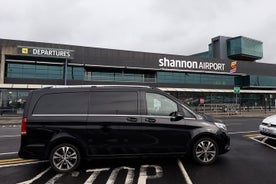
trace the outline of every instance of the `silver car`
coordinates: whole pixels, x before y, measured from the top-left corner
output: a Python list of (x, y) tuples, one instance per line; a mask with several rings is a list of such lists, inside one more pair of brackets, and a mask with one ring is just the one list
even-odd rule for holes
[(270, 116), (264, 119), (259, 127), (260, 131), (260, 132), (262, 135), (270, 137), (276, 139), (276, 115), (271, 115), (273, 116)]

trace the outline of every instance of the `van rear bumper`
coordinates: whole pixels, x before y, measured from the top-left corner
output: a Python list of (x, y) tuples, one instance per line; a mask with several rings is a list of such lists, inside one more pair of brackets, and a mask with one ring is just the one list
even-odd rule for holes
[(43, 144), (34, 144), (30, 145), (27, 145), (23, 147), (21, 146), (19, 151), (18, 154), (20, 158), (27, 159), (47, 159), (46, 150), (46, 146)]

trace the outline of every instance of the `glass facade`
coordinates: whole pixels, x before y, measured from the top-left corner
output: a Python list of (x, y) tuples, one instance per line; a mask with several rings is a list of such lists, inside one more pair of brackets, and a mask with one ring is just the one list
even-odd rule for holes
[(262, 42), (243, 37), (236, 37), (238, 38), (229, 39), (227, 42), (227, 53), (228, 57), (236, 57), (237, 59), (240, 57), (248, 57), (254, 60), (255, 59), (261, 59), (263, 56), (263, 49)]
[[(126, 82), (147, 83), (191, 84), (205, 85), (224, 86), (232, 87), (235, 86), (246, 87), (251, 86), (262, 87), (276, 86), (276, 77), (268, 76), (261, 76), (255, 75), (241, 76), (218, 74), (197, 73), (187, 72), (165, 71), (142, 70), (111, 68), (85, 67), (69, 65), (67, 69), (67, 80), (94, 81)], [(58, 64), (44, 63), (23, 63), (8, 61), (6, 63), (6, 78), (25, 79), (55, 79), (64, 80), (64, 67), (63, 63)], [(236, 104), (236, 95), (233, 93), (222, 93), (200, 92), (169, 92), (173, 95), (197, 109), (202, 107), (200, 100), (204, 99), (204, 105), (210, 105), (212, 110), (213, 105), (222, 104)], [(10, 89), (2, 89), (0, 97), (0, 108), (9, 110), (7, 112), (12, 112), (16, 111), (17, 113), (23, 109), (30, 90)], [(263, 109), (264, 106), (271, 107), (275, 107), (275, 95), (261, 94), (239, 94), (237, 104), (243, 109), (247, 109), (250, 107), (258, 107)], [(267, 103), (264, 99), (268, 99)]]
[(198, 53), (190, 56), (192, 56), (200, 58), (213, 58), (210, 56), (210, 52), (208, 51), (200, 53)]
[[(127, 82), (165, 83), (188, 84), (198, 84), (219, 85), (238, 86), (242, 87), (251, 86), (276, 86), (276, 77), (270, 76), (256, 76), (258, 75), (242, 76), (221, 75), (211, 74), (193, 73), (185, 72), (159, 72), (151, 71), (135, 70), (113, 69), (85, 69), (84, 67), (76, 66), (68, 66), (67, 71), (67, 79), (70, 80), (102, 81)], [(29, 63), (11, 63), (7, 62), (6, 67), (6, 78), (18, 78), (22, 79), (26, 78), (35, 79), (58, 79), (62, 80), (64, 77), (64, 65), (52, 65)]]
[[(222, 93), (190, 92), (168, 92), (172, 95), (191, 106), (192, 107), (197, 110), (200, 110), (200, 106), (202, 106), (202, 104), (200, 104), (200, 99), (204, 99), (204, 105), (210, 105), (214, 108), (218, 105), (218, 107), (224, 104), (235, 104), (236, 102), (236, 95), (233, 93)], [(251, 93), (253, 94), (241, 94), (237, 95), (237, 102), (240, 108), (235, 110), (242, 111), (251, 111), (255, 109), (260, 109), (264, 110), (265, 106), (266, 106), (268, 110), (271, 108), (275, 109), (276, 105), (276, 95), (274, 94), (255, 94)], [(267, 98), (267, 101), (265, 101), (265, 98)]]
[(208, 46), (208, 51), (195, 54), (191, 55), (191, 56), (195, 57), (204, 58), (213, 58), (213, 46), (214, 45), (210, 44)]
[(102, 71), (92, 70), (85, 72), (85, 80), (90, 81), (105, 81), (128, 82), (134, 82), (167, 83), (198, 84), (221, 85), (229, 85), (234, 86), (234, 76), (224, 75), (204, 74), (194, 73), (166, 72), (146, 73), (142, 71), (127, 71), (123, 70), (109, 71)]
[[(22, 79), (26, 78), (39, 79), (63, 79), (64, 77), (64, 66), (62, 65), (56, 65), (29, 63), (7, 63), (6, 73), (6, 77), (9, 78), (18, 78)], [(68, 66), (67, 71), (67, 76), (68, 80), (84, 80), (84, 67)]]
[(229, 85), (233, 86), (234, 84), (234, 76), (226, 75), (205, 74), (197, 73), (189, 73), (171, 72), (157, 72), (157, 82), (160, 83), (172, 83), (199, 84), (219, 85)]
[(48, 65), (36, 64), (16, 63), (7, 63), (6, 76), (8, 78), (27, 78), (46, 79), (63, 79), (63, 73), (64, 67), (61, 65)]
[(84, 80), (85, 69), (83, 67), (73, 66), (68, 66), (67, 71), (67, 80)]
[(270, 76), (262, 76), (250, 75), (250, 86), (274, 86), (275, 88), (276, 84), (276, 77)]
[(156, 82), (156, 77), (155, 72), (140, 71), (134, 70), (106, 70), (92, 69), (88, 69), (85, 73), (85, 80), (90, 81), (107, 81), (126, 82), (148, 82), (153, 83), (151, 82)]
[(14, 114), (18, 113), (21, 114), (23, 110), (25, 104), (30, 90), (26, 90), (8, 89), (1, 89), (0, 92), (0, 113), (1, 115), (6, 114)]
[(252, 75), (248, 76), (239, 76), (235, 78), (235, 84), (236, 86), (240, 86), (249, 87), (249, 86), (254, 87), (254, 86), (259, 87), (275, 87), (276, 85), (276, 77), (272, 76), (263, 76)]
[(228, 56), (234, 55), (238, 55), (242, 53), (242, 45), (241, 41), (243, 41), (239, 38), (235, 39), (232, 39), (227, 41), (227, 52)]
[(18, 78), (22, 79), (26, 78), (35, 79), (63, 79), (63, 66), (57, 65), (47, 65), (35, 64), (17, 63), (7, 63), (6, 77), (9, 78)]

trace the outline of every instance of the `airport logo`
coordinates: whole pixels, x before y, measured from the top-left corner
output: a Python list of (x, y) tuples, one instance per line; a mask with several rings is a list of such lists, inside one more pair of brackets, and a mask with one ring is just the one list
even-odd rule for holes
[(237, 61), (233, 61), (232, 60), (231, 64), (230, 68), (231, 66), (230, 73), (235, 73), (237, 70)]
[(28, 54), (28, 48), (22, 48), (21, 52), (22, 50), (22, 54)]
[(224, 71), (225, 69), (225, 63), (212, 62), (200, 61), (194, 61), (180, 60), (168, 59), (165, 57), (161, 59), (159, 59), (159, 67), (173, 68), (182, 69), (200, 70), (215, 71)]

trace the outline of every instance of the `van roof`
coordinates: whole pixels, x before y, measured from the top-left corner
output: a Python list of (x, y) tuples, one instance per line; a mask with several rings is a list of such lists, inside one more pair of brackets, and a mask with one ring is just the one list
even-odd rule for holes
[(136, 85), (54, 85), (56, 86), (52, 86), (44, 88), (44, 89), (48, 89), (59, 88), (59, 89), (66, 88), (89, 88), (93, 87), (100, 88), (106, 88), (104, 87), (109, 88), (109, 87), (116, 88), (122, 88), (126, 87), (133, 88), (151, 88), (150, 86)]

